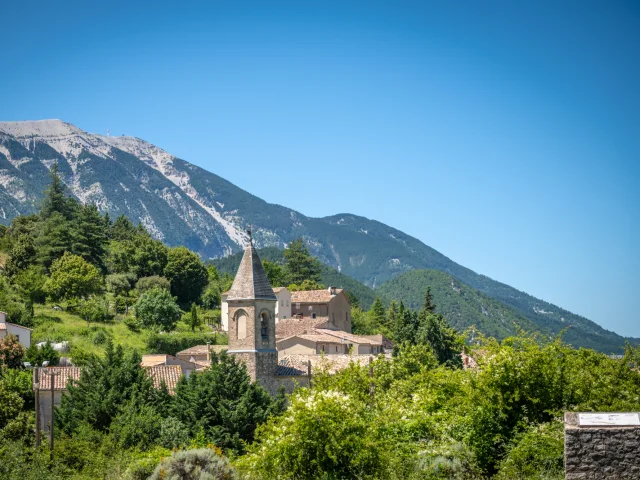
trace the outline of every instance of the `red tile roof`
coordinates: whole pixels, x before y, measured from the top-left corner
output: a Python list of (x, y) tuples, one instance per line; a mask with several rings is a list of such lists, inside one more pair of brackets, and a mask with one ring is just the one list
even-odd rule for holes
[(320, 290), (298, 291), (291, 292), (291, 303), (328, 303), (339, 294), (344, 291), (341, 289), (335, 289), (335, 295), (332, 295), (329, 289), (324, 289)]
[(33, 379), (35, 383), (36, 370), (38, 370), (39, 378), (39, 388), (42, 390), (51, 390), (51, 374), (54, 374), (54, 390), (66, 390), (69, 382), (76, 382), (79, 380), (82, 368), (78, 367), (46, 367), (44, 368), (40, 368), (34, 369)]
[(173, 395), (175, 392), (175, 388), (182, 375), (182, 368), (178, 365), (159, 365), (155, 366), (147, 367), (145, 369), (148, 375), (152, 378), (155, 388), (160, 388), (163, 381), (166, 384), (169, 394)]
[(301, 319), (296, 318), (280, 319), (276, 325), (276, 339), (284, 338), (299, 334), (312, 333), (315, 328), (325, 324), (329, 321), (328, 317), (320, 317), (314, 318), (308, 317), (304, 317)]
[(382, 342), (362, 336), (356, 335), (339, 330), (333, 330), (316, 328), (315, 332), (322, 335), (328, 335), (348, 342), (360, 344), (377, 345), (382, 345)]

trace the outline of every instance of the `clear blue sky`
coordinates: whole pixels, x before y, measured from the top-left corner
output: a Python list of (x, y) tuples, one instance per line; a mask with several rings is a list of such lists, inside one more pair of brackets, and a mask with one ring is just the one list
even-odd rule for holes
[(415, 236), (465, 266), (585, 316), (621, 334), (640, 336), (640, 253), (640, 3), (633, 1), (503, 2), (467, 1), (445, 2), (358, 1), (226, 2), (22, 2), (7, 0), (1, 8), (0, 51), (0, 120), (60, 118), (91, 132), (136, 135), (215, 173), (268, 201), (288, 206), (313, 217), (348, 212), (379, 220)]

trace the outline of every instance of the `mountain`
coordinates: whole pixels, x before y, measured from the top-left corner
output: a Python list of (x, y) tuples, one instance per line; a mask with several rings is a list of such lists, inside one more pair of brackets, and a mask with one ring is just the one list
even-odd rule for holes
[(322, 218), (312, 218), (285, 207), (268, 203), (216, 175), (176, 157), (144, 140), (132, 137), (113, 137), (91, 134), (59, 119), (21, 122), (0, 122), (0, 224), (8, 224), (16, 215), (34, 213), (48, 180), (48, 170), (56, 160), (64, 182), (81, 202), (94, 202), (101, 211), (108, 211), (112, 217), (122, 214), (144, 225), (154, 236), (170, 245), (184, 245), (207, 258), (218, 258), (240, 251), (247, 240), (245, 229), (252, 224), (256, 247), (283, 247), (294, 238), (303, 237), (312, 253), (329, 266), (374, 288), (402, 273), (418, 269), (434, 269), (447, 273), (472, 288), (510, 307), (545, 330), (558, 332), (569, 324), (573, 326), (569, 334), (574, 344), (592, 346), (604, 351), (619, 351), (626, 340), (586, 319), (465, 268), (414, 238), (382, 223), (346, 213)]
[[(374, 290), (355, 279), (339, 272), (335, 269), (325, 264), (321, 264), (321, 275), (320, 283), (326, 286), (333, 286), (344, 289), (355, 296), (358, 300), (361, 308), (368, 310), (378, 294)], [(227, 257), (210, 261), (221, 273), (227, 273), (233, 276), (237, 271), (242, 258), (242, 252), (238, 252)], [(257, 250), (262, 261), (266, 260), (280, 264), (284, 264), (283, 250), (273, 247), (268, 247)]]
[(405, 306), (413, 310), (419, 310), (424, 303), (426, 287), (430, 287), (437, 312), (443, 314), (452, 326), (461, 331), (473, 326), (486, 335), (500, 339), (510, 336), (517, 335), (519, 330), (542, 332), (546, 337), (550, 334), (516, 311), (464, 284), (449, 274), (435, 270), (414, 270), (397, 276), (380, 286), (376, 291), (380, 296), (403, 302)]

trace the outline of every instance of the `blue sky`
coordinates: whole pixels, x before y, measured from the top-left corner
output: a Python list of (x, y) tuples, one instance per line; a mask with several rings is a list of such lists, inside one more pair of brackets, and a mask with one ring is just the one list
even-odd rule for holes
[(632, 1), (504, 2), (301, 1), (289, 2), (20, 2), (3, 2), (0, 35), (0, 120), (60, 118), (90, 132), (136, 135), (227, 179), (270, 202), (282, 204), (313, 217), (348, 212), (374, 218), (413, 235), (463, 265), (587, 317), (621, 334), (640, 336), (640, 256), (637, 249), (640, 226), (640, 4)]

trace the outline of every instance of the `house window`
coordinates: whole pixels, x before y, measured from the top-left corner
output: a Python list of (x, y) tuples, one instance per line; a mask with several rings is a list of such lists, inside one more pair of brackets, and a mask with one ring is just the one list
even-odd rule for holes
[(281, 300), (280, 302), (280, 306), (284, 306), (284, 300)]
[(316, 313), (312, 313), (312, 318), (315, 319), (316, 317)]
[(15, 336), (17, 341), (19, 342), (20, 340), (20, 336), (16, 334)]

